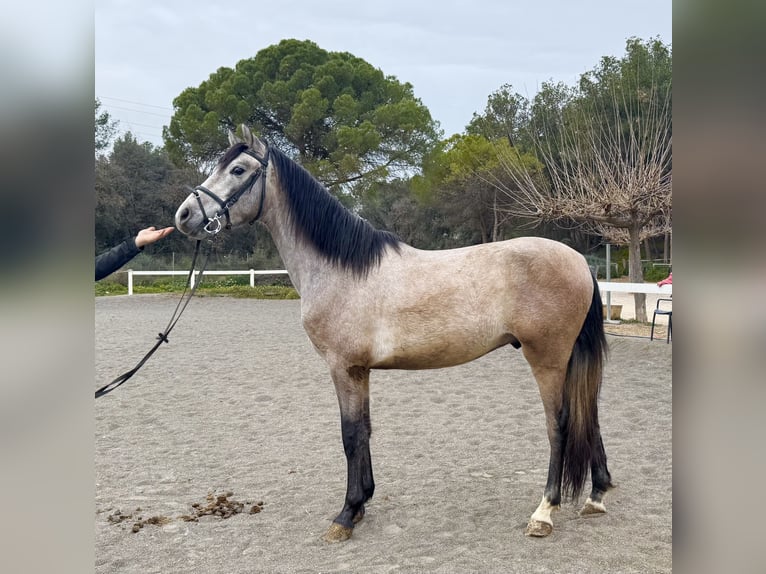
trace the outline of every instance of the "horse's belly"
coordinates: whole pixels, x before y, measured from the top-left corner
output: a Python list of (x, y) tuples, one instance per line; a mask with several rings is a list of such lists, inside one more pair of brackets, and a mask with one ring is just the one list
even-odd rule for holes
[(469, 340), (463, 338), (446, 336), (442, 333), (436, 336), (423, 337), (417, 340), (404, 339), (392, 344), (379, 346), (374, 354), (370, 368), (387, 369), (426, 369), (450, 367), (472, 361), (486, 354), (491, 351), (507, 344), (516, 342), (516, 338), (507, 333), (490, 337), (486, 336)]

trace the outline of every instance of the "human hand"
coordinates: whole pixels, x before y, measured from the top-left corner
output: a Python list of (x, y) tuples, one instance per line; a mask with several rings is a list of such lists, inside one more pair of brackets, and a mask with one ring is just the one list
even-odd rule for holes
[(135, 239), (136, 245), (139, 249), (164, 237), (171, 233), (174, 229), (174, 227), (168, 227), (158, 230), (153, 226), (139, 231)]

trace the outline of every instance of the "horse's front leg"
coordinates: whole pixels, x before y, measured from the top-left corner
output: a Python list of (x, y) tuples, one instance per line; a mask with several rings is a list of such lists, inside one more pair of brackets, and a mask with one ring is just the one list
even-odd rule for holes
[(365, 510), (363, 504), (373, 496), (374, 484), (369, 445), (371, 430), (369, 407), (369, 369), (358, 367), (334, 369), (332, 373), (340, 408), (342, 437), (347, 463), (347, 489), (344, 506), (324, 536), (325, 541), (336, 542), (347, 540), (351, 535), (355, 524), (363, 518)]

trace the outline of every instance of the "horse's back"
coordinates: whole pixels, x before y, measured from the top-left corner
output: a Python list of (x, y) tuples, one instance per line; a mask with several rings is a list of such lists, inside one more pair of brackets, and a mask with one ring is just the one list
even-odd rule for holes
[(475, 286), (493, 298), (502, 296), (491, 291), (500, 288), (508, 295), (518, 298), (549, 298), (553, 291), (573, 291), (572, 297), (585, 292), (584, 299), (589, 302), (592, 289), (590, 270), (584, 257), (572, 248), (560, 242), (538, 237), (522, 237), (498, 242), (488, 243), (454, 249), (429, 251), (410, 248), (400, 254), (390, 253), (387, 259), (392, 264), (389, 269), (382, 268), (382, 273), (391, 277), (399, 277), (405, 284), (428, 291), (435, 287), (439, 290), (464, 289), (469, 285)]

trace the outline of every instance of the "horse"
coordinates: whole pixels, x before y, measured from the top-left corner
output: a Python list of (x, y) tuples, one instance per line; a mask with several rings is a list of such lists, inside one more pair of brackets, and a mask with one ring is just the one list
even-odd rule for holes
[(301, 300), (301, 321), (310, 342), (329, 367), (340, 409), (342, 442), (347, 463), (347, 487), (343, 507), (322, 538), (331, 543), (349, 539), (375, 489), (369, 442), (372, 431), (369, 398), (369, 373), (375, 369), (435, 369), (467, 363), (508, 344), (520, 350), (530, 366), (542, 399), (550, 449), (548, 475), (542, 499), (529, 520), (524, 534), (541, 538), (553, 532), (552, 511), (559, 508), (563, 495), (577, 501), (590, 471), (592, 488), (580, 514), (604, 514), (603, 496), (612, 486), (598, 420), (598, 399), (607, 351), (601, 299), (596, 280), (583, 256), (563, 243), (543, 238), (528, 237), (446, 250), (420, 250), (377, 228), (345, 207), (305, 169), (280, 150), (254, 136), (247, 126), (241, 125), (242, 138), (229, 131), (229, 146), (208, 178), (181, 203), (175, 214), (175, 226), (191, 239), (201, 239), (229, 228), (259, 221), (268, 229)]

